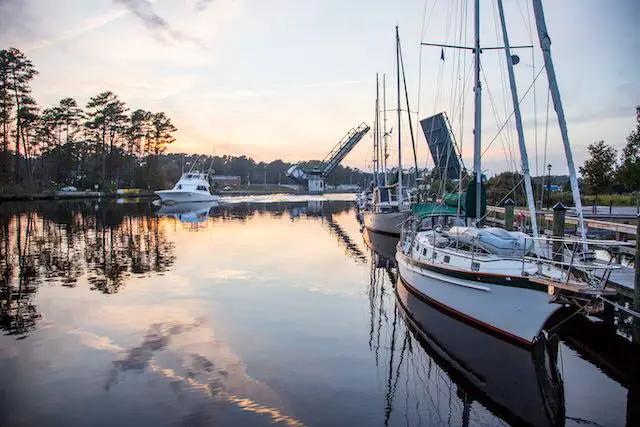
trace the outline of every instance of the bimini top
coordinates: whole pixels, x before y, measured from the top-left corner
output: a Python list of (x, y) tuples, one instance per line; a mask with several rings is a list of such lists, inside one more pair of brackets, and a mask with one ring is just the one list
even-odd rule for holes
[(418, 204), (412, 204), (412, 212), (415, 218), (420, 219), (435, 216), (457, 216), (458, 214), (457, 208), (445, 204), (425, 203)]

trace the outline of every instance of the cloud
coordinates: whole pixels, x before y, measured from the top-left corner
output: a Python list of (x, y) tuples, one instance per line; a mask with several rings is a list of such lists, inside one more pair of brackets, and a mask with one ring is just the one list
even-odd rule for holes
[(215, 1), (216, 0), (197, 0), (195, 6), (196, 11), (200, 12), (208, 8), (211, 3)]
[(63, 42), (77, 38), (84, 34), (102, 27), (114, 21), (124, 15), (126, 12), (118, 11), (90, 18), (77, 27), (65, 30), (55, 36), (39, 40), (26, 45), (23, 49), (26, 52), (30, 52), (36, 50), (45, 48), (56, 45)]
[(26, 10), (25, 3), (23, 0), (0, 0), (0, 35), (4, 35), (11, 34), (13, 30), (18, 33), (27, 34), (33, 33), (33, 28), (29, 25), (31, 18)]
[[(123, 5), (141, 21), (146, 27), (157, 35), (159, 35), (162, 41), (162, 36), (168, 36), (174, 40), (183, 41), (190, 41), (205, 48), (205, 43), (200, 39), (188, 35), (176, 29), (172, 26), (156, 12), (150, 0), (112, 0), (116, 3), (119, 3)], [(204, 10), (204, 8), (199, 9), (196, 5), (197, 10)]]

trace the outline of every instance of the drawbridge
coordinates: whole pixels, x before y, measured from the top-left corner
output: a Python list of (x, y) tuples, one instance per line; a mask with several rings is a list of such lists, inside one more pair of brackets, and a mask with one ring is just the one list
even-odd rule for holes
[(294, 165), (287, 171), (286, 175), (300, 184), (306, 184), (309, 192), (316, 193), (322, 193), (326, 188), (326, 180), (329, 175), (340, 163), (344, 158), (367, 133), (371, 129), (367, 124), (362, 123), (357, 127), (351, 129), (336, 145), (322, 161), (321, 163), (309, 171), (304, 170), (300, 165)]

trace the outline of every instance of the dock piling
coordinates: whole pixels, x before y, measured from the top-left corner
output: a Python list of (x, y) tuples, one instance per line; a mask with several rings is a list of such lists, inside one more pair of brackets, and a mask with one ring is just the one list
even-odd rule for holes
[[(634, 306), (636, 311), (640, 313), (640, 214), (638, 214), (637, 219), (636, 244), (635, 259), (634, 268), (635, 272), (634, 277)], [(640, 319), (634, 317), (633, 339), (635, 343), (640, 344)]]
[(514, 215), (515, 202), (511, 199), (507, 199), (504, 203), (505, 213), (505, 229), (509, 231), (513, 231)]
[[(553, 237), (561, 238), (564, 237), (565, 225), (565, 220), (567, 208), (560, 201), (553, 206)], [(564, 254), (562, 244), (562, 242), (558, 242), (554, 241), (552, 246), (553, 260), (562, 262), (564, 259)]]

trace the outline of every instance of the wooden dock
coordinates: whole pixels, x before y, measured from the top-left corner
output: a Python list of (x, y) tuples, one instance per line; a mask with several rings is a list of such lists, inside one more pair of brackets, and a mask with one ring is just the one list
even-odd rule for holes
[[(609, 233), (617, 240), (622, 242), (633, 241), (637, 239), (637, 225), (604, 221), (599, 219), (585, 218), (585, 225), (587, 228), (587, 234), (596, 230)], [(634, 288), (635, 272), (634, 268), (629, 267), (622, 265), (618, 265), (619, 267), (611, 272), (607, 285), (615, 289), (620, 297), (633, 301), (637, 297)], [(487, 206), (487, 215), (484, 220), (492, 224), (504, 227), (505, 221), (505, 207)], [(537, 212), (538, 222), (541, 227), (541, 233), (550, 234), (552, 229), (553, 213), (547, 211)], [(565, 219), (565, 225), (571, 225), (570, 234), (577, 234), (578, 217), (567, 215)], [(619, 253), (631, 256), (636, 256), (636, 251), (635, 247), (629, 246), (619, 246)], [(514, 214), (522, 216), (529, 217), (529, 211), (522, 209), (516, 209)]]
[[(617, 241), (627, 242), (628, 240), (634, 241), (636, 238), (637, 225), (633, 224), (628, 224), (613, 222), (601, 221), (603, 220), (585, 218), (584, 220), (587, 233), (598, 231), (610, 233)], [(504, 226), (505, 207), (487, 206), (487, 215), (484, 220), (495, 225)], [(545, 212), (537, 212), (538, 221), (542, 233), (548, 234), (552, 231), (553, 213)], [(578, 218), (574, 216), (567, 216), (565, 219), (565, 225), (571, 225), (570, 234), (577, 234)], [(635, 248), (628, 246), (622, 246), (620, 251), (626, 255), (635, 256)], [(522, 216), (529, 217), (529, 211), (522, 209), (516, 209), (514, 214)]]

